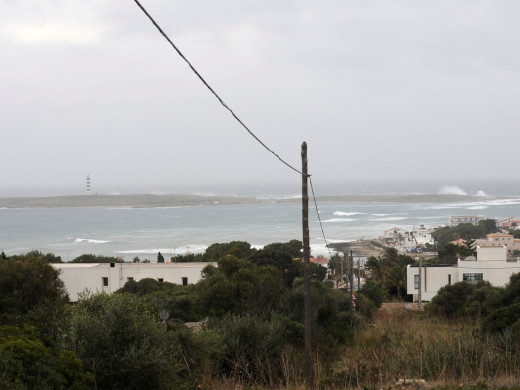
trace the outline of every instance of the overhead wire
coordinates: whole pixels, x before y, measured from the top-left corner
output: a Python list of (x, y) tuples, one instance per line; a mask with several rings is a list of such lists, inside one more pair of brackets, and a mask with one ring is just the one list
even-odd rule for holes
[(171, 40), (154, 19), (140, 3), (138, 0), (134, 0), (139, 7), (145, 14), (163, 36), (170, 44), (175, 50), (178, 54), (188, 65), (201, 81), (218, 100), (223, 107), (228, 110), (231, 114), (250, 135), (267, 150), (280, 160), (284, 164), (291, 169), (301, 175), (302, 173), (301, 171), (294, 167), (283, 159), (275, 152), (271, 149), (258, 138), (223, 100), (215, 91), (196, 69), (191, 63), (183, 54), (180, 50)]
[[(148, 18), (161, 34), (169, 43), (181, 58), (187, 63), (190, 68), (211, 93), (215, 96), (220, 103), (238, 122), (256, 141), (285, 165), (294, 171), (301, 175), (304, 175), (301, 171), (290, 164), (283, 159), (275, 152), (259, 139), (239, 117), (235, 113), (214, 90), (191, 63), (163, 30), (149, 13), (141, 4), (138, 0), (134, 0), (137, 5)], [(315, 196), (310, 173), (306, 176), (309, 178), (315, 207), (322, 234), (328, 251), (330, 256), (332, 256), (326, 239)]]
[(312, 177), (309, 175), (309, 179), (311, 190), (313, 197), (315, 207), (322, 234), (323, 238), (325, 242), (325, 246), (327, 249), (330, 257), (332, 257), (332, 255), (328, 246), (328, 244), (324, 231), (318, 207), (314, 190), (312, 181)]

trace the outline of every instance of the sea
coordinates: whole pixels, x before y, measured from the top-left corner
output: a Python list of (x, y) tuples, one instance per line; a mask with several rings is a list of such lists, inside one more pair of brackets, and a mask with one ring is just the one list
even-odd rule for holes
[[(32, 250), (57, 254), (66, 262), (86, 253), (119, 257), (131, 262), (135, 257), (156, 261), (158, 251), (166, 257), (189, 253), (202, 253), (210, 244), (244, 240), (257, 249), (271, 243), (302, 239), (302, 208), (298, 186), (277, 185), (247, 186), (236, 185), (232, 187), (191, 189), (192, 194), (243, 196), (261, 199), (262, 203), (156, 208), (104, 207), (51, 208), (0, 208), (0, 250), (9, 255), (25, 253)], [(475, 181), (448, 183), (440, 182), (400, 182), (312, 183), (316, 202), (310, 196), (309, 209), (310, 238), (312, 255), (329, 256), (332, 252), (325, 244), (380, 237), (384, 231), (396, 226), (410, 229), (421, 225), (435, 227), (448, 224), (451, 215), (479, 215), (500, 220), (510, 217), (520, 217), (520, 182), (502, 181)]]

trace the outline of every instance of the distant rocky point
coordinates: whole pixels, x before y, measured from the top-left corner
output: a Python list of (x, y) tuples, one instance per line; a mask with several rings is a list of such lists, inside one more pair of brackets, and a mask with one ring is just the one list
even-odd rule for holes
[(0, 198), (0, 207), (9, 208), (49, 208), (72, 207), (127, 207), (140, 208), (163, 207), (181, 207), (207, 205), (232, 204), (244, 204), (261, 203), (255, 198), (238, 197), (191, 195), (179, 195), (175, 194), (163, 195), (142, 194), (138, 195), (93, 195), (77, 195), (45, 197), (22, 197)]

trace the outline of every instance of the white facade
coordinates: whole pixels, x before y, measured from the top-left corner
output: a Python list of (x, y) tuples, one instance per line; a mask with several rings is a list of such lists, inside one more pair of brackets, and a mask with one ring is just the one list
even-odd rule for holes
[(450, 225), (452, 226), (456, 226), (462, 223), (470, 223), (474, 225), (478, 225), (479, 221), (484, 219), (484, 216), (478, 215), (479, 216), (471, 215), (465, 215), (461, 216), (451, 216), (450, 221)]
[[(433, 265), (423, 266), (421, 270), (421, 299), (425, 301), (430, 301), (437, 293), (440, 288), (457, 282), (464, 281), (476, 283), (481, 280), (488, 281), (493, 285), (499, 287), (505, 286), (509, 281), (512, 274), (520, 272), (520, 263), (515, 261), (507, 261), (507, 248), (504, 246), (499, 247), (495, 246), (477, 246), (477, 258), (469, 257), (464, 260), (459, 259), (456, 265), (451, 266), (447, 265)], [(407, 266), (407, 293), (413, 295), (414, 301), (418, 300), (418, 291), (419, 266)]]
[(85, 263), (81, 264), (75, 263), (65, 263), (51, 264), (55, 269), (60, 270), (60, 278), (64, 283), (71, 301), (77, 301), (79, 293), (89, 290), (94, 293), (99, 292), (111, 293), (123, 287), (126, 282), (130, 280), (139, 281), (146, 278), (151, 278), (163, 282), (168, 282), (181, 285), (196, 283), (201, 279), (201, 270), (209, 264), (217, 265), (214, 263), (206, 263), (194, 262), (192, 263)]

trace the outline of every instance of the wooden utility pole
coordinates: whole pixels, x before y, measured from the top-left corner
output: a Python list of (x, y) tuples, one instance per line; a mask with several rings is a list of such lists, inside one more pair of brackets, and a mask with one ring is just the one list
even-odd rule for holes
[(353, 268), (353, 253), (351, 249), (350, 253), (349, 264), (349, 291), (350, 297), (349, 295), (350, 309), (350, 326), (352, 327), (353, 323), (354, 313), (354, 303), (352, 298), (354, 292), (353, 287), (354, 281)]
[(303, 141), (301, 150), (302, 164), (302, 214), (303, 236), (304, 277), (304, 300), (305, 312), (304, 316), (305, 340), (306, 374), (307, 372), (308, 390), (314, 390), (314, 385), (313, 365), (312, 356), (312, 315), (311, 294), (310, 271), (310, 243), (309, 234), (308, 211), (308, 188), (307, 159), (307, 144)]
[(361, 287), (360, 280), (360, 259), (358, 256), (357, 265), (357, 270), (358, 268), (357, 276), (357, 285), (358, 291)]
[(419, 260), (419, 274), (418, 293), (418, 308), (419, 312), (421, 310), (422, 302), (422, 257), (420, 257)]

